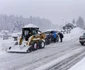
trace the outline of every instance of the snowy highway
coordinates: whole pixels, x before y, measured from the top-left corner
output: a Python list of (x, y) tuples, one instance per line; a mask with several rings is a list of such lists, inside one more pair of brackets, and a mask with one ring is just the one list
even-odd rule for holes
[[(59, 70), (60, 67), (60, 70), (64, 70), (62, 66), (64, 65), (64, 67), (68, 65), (66, 64), (70, 64), (66, 62), (69, 62), (71, 60), (72, 62), (72, 58), (76, 57), (77, 55), (79, 59), (74, 63), (74, 64), (80, 60), (81, 59), (82, 59), (85, 54), (84, 51), (85, 51), (85, 47), (80, 45), (80, 42), (79, 44), (78, 39), (72, 39), (68, 41), (64, 41), (63, 43), (57, 42), (59, 43), (53, 43), (49, 45), (45, 45), (47, 46), (43, 49), (40, 49), (32, 52), (30, 53), (9, 53), (5, 52), (5, 54), (1, 55), (0, 56), (0, 70), (29, 70), (38, 69), (39, 67), (44, 65), (56, 59), (57, 59), (62, 56), (68, 54), (66, 53), (70, 53), (71, 55), (71, 59), (70, 57), (65, 59), (63, 60), (65, 61), (59, 61), (61, 62), (59, 67), (58, 66), (59, 64), (59, 62), (56, 66), (52, 67), (52, 69), (52, 70)], [(79, 53), (71, 54), (72, 51), (76, 52), (76, 49), (80, 49), (79, 52), (77, 51)], [(78, 54), (81, 54), (82, 54), (82, 56), (80, 55), (80, 58)], [(72, 66), (71, 64), (68, 68), (70, 68), (70, 66)], [(67, 69), (66, 67), (65, 70), (67, 70)], [(77, 58), (73, 59), (76, 60), (76, 59)], [(56, 69), (57, 67), (58, 67), (58, 69)], [(51, 68), (49, 69), (47, 70), (50, 70)], [(83, 54), (82, 53), (83, 51)]]
[(0, 0), (0, 70), (85, 70), (85, 7), (84, 9), (85, 4), (85, 0)]

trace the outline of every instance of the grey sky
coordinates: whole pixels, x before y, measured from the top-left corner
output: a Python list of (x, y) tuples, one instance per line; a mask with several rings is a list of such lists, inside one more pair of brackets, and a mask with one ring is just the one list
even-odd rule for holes
[(0, 14), (4, 14), (11, 15), (9, 14), (17, 15), (21, 15), (25, 17), (34, 16), (38, 16), (46, 18), (51, 20), (53, 22), (51, 23), (57, 24), (61, 24), (67, 21), (67, 22), (72, 21), (73, 18), (76, 18), (77, 20), (78, 16), (82, 16), (85, 20), (85, 0), (0, 0)]

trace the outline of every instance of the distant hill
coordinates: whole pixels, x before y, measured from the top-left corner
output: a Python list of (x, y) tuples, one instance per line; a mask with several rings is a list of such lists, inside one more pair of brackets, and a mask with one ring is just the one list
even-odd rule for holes
[(25, 25), (29, 24), (30, 23), (36, 25), (40, 27), (41, 28), (39, 29), (44, 31), (48, 29), (54, 29), (52, 28), (57, 29), (58, 25), (51, 24), (53, 23), (49, 20), (44, 18), (36, 17), (34, 17), (30, 16), (29, 18), (25, 18), (21, 16), (17, 16), (11, 15), (10, 16), (4, 15), (0, 15), (0, 31), (3, 30), (8, 30), (12, 32), (15, 31), (21, 31), (21, 28)]

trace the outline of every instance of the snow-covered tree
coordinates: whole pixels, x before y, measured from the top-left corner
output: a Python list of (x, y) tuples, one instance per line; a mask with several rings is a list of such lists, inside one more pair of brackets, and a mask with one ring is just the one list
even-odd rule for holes
[(26, 25), (30, 23), (36, 25), (37, 27), (38, 25), (40, 29), (44, 31), (44, 30), (49, 29), (56, 28), (58, 27), (53, 24), (52, 23), (51, 21), (45, 18), (35, 17), (31, 16), (28, 18), (24, 18), (23, 16), (19, 16), (11, 15), (10, 16), (4, 15), (0, 15), (0, 31), (6, 29), (4, 30), (8, 30), (12, 32), (16, 31), (20, 31), (24, 25)]
[(75, 24), (75, 19), (74, 20), (73, 18), (72, 23)]
[(82, 17), (80, 15), (77, 21), (76, 20), (76, 25), (81, 28), (84, 28), (84, 21)]

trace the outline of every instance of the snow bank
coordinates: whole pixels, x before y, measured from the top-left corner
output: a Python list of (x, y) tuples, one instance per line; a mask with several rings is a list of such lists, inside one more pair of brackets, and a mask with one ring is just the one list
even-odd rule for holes
[(7, 40), (0, 39), (0, 53), (4, 51), (6, 49), (11, 46), (15, 43), (12, 37), (11, 39), (7, 39)]
[(74, 28), (73, 30), (71, 30), (70, 34), (65, 34), (64, 37), (64, 41), (67, 41), (75, 38), (79, 38), (85, 31), (82, 29), (78, 27)]
[(13, 37), (17, 37), (23, 33), (19, 32), (17, 33), (12, 33), (11, 36)]
[(68, 70), (85, 70), (85, 58), (83, 59), (76, 64)]

